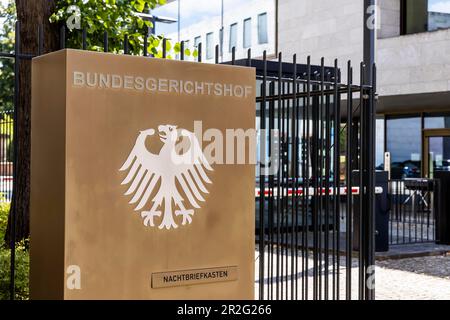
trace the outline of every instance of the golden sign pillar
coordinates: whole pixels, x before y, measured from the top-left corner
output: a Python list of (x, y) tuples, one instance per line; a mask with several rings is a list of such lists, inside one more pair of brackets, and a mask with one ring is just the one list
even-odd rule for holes
[(30, 289), (32, 299), (254, 299), (254, 204), (255, 170), (252, 162), (255, 119), (255, 70), (250, 68), (205, 64), (71, 50), (64, 50), (33, 59), (32, 74), (31, 241), (31, 262)]

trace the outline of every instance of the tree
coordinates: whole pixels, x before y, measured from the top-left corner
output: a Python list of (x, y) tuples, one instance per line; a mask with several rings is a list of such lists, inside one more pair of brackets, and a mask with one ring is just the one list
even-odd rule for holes
[[(20, 35), (20, 49), (22, 53), (34, 54), (38, 53), (38, 26), (43, 25), (43, 53), (59, 50), (59, 33), (61, 26), (65, 25), (73, 13), (68, 10), (71, 5), (76, 5), (80, 10), (81, 28), (86, 27), (88, 34), (88, 49), (95, 50), (102, 50), (103, 37), (105, 30), (109, 35), (109, 47), (111, 52), (118, 52), (122, 51), (124, 36), (128, 35), (130, 47), (130, 53), (138, 54), (142, 53), (144, 36), (151, 25), (151, 21), (145, 21), (135, 14), (138, 12), (143, 12), (165, 3), (165, 0), (26, 0), (15, 0), (18, 20), (21, 24)], [(16, 242), (29, 237), (30, 175), (30, 157), (31, 143), (30, 139), (31, 97), (31, 60), (20, 59), (19, 84), (20, 95), (17, 105), (17, 151), (18, 155), (16, 164), (17, 172), (14, 183), (17, 190), (10, 211), (15, 213)], [(69, 47), (81, 48), (81, 38), (79, 30), (71, 30), (67, 35), (67, 43)], [(148, 51), (160, 57), (161, 37), (151, 36), (148, 42)], [(172, 46), (168, 41), (168, 50), (178, 53), (180, 49), (179, 43)], [(5, 239), (9, 244), (11, 238), (10, 222), (8, 228)], [(188, 49), (185, 54), (190, 54)]]
[[(67, 46), (73, 48), (81, 48), (82, 44), (81, 29), (86, 29), (87, 33), (87, 46), (89, 50), (103, 51), (104, 32), (108, 32), (108, 46), (109, 51), (119, 53), (123, 52), (125, 36), (128, 36), (129, 52), (133, 54), (142, 55), (144, 46), (144, 37), (148, 37), (148, 44), (147, 51), (158, 57), (162, 55), (162, 36), (149, 35), (149, 28), (153, 27), (152, 22), (148, 19), (143, 18), (136, 13), (145, 13), (159, 5), (165, 4), (167, 0), (60, 0), (56, 2), (56, 9), (50, 18), (50, 21), (62, 25), (69, 21), (73, 28), (70, 28), (67, 38)], [(171, 58), (171, 54), (178, 54), (180, 51), (180, 44), (167, 41), (167, 46), (168, 58)], [(191, 55), (190, 49), (185, 49), (185, 55)], [(75, 24), (76, 20), (75, 17), (79, 18), (79, 25)], [(192, 53), (195, 57), (197, 53)]]
[[(13, 110), (13, 95), (14, 87), (14, 64), (12, 59), (0, 59), (0, 112), (11, 111)], [(14, 50), (14, 25), (16, 18), (16, 10), (14, 0), (9, 0), (5, 7), (0, 2), (0, 18), (4, 19), (3, 25), (0, 31), (0, 52), (12, 53)]]
[[(15, 164), (16, 175), (14, 181), (16, 193), (13, 200), (9, 217), (9, 221), (11, 221), (11, 213), (15, 212), (15, 218), (16, 241), (28, 238), (29, 232), (30, 160), (31, 143), (30, 138), (31, 98), (31, 60), (20, 59), (19, 72), (18, 77), (20, 94), (16, 105), (17, 125), (16, 147), (14, 151), (21, 156), (16, 157), (17, 162)], [(42, 24), (45, 37), (43, 43), (43, 52), (50, 52), (58, 49), (58, 32), (54, 25), (50, 25), (49, 18), (55, 9), (55, 1), (51, 0), (16, 0), (17, 19), (21, 25), (20, 30), (16, 30), (20, 36), (20, 53), (36, 54), (38, 50), (38, 37), (37, 26)], [(8, 223), (8, 227), (5, 239), (9, 244), (11, 238), (11, 223)]]

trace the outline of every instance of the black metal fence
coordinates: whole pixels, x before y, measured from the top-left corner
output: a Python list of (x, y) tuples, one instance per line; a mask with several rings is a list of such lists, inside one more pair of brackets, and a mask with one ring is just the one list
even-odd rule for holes
[(436, 242), (436, 223), (437, 211), (439, 207), (439, 180), (427, 179), (407, 179), (403, 180), (393, 180), (389, 182), (389, 194), (388, 198), (390, 202), (389, 207), (389, 242), (391, 245), (400, 244), (406, 244), (432, 242)]
[[(260, 164), (257, 197), (258, 293), (260, 299), (374, 299), (374, 287), (368, 277), (373, 276), (374, 256), (374, 113), (375, 79), (364, 79), (366, 65), (360, 63), (360, 85), (353, 84), (353, 66), (348, 62), (346, 83), (341, 82), (337, 59), (332, 67), (326, 67), (322, 57), (320, 66), (313, 66), (309, 56), (304, 64), (298, 64), (296, 54), (286, 62), (280, 53), (277, 61), (268, 61), (265, 56), (256, 66), (260, 94), (257, 98), (257, 115), (260, 129), (267, 130), (267, 137), (262, 136), (260, 144), (269, 146), (259, 154), (260, 159), (266, 159)], [(263, 163), (277, 164), (279, 168), (275, 173), (267, 173), (267, 168)], [(346, 154), (345, 169), (341, 176), (341, 154)], [(362, 172), (356, 184), (351, 181), (355, 170)], [(345, 208), (345, 226), (341, 225), (341, 208)], [(355, 202), (359, 202), (358, 213), (353, 210)], [(269, 135), (274, 130), (278, 131), (276, 135)], [(274, 136), (279, 140), (273, 145)], [(370, 66), (376, 75), (375, 66)]]
[[(249, 49), (247, 59), (235, 61), (235, 48), (232, 49), (232, 64), (257, 68), (257, 85), (260, 90), (256, 100), (257, 118), (262, 134), (260, 138), (260, 161), (256, 190), (257, 214), (257, 283), (259, 299), (374, 299), (374, 234), (374, 151), (375, 127), (374, 122), (376, 67), (359, 64), (361, 84), (353, 84), (353, 65), (348, 61), (346, 81), (342, 81), (337, 59), (332, 67), (326, 67), (323, 57), (320, 65), (312, 66), (310, 57), (306, 58), (303, 64), (299, 64), (296, 55), (284, 61), (280, 52), (276, 61), (268, 61), (265, 52), (262, 60), (254, 60)], [(15, 53), (0, 53), (0, 58), (14, 58), (16, 75), (21, 61), (42, 54), (43, 30), (40, 25), (37, 29), (38, 35), (38, 52), (34, 55), (21, 53), (19, 45), (19, 32), (16, 32)], [(11, 243), (11, 296), (14, 297), (14, 243)], [(82, 38), (82, 49), (87, 49), (86, 30), (82, 30), (79, 34)], [(356, 184), (352, 182), (352, 173), (355, 169), (361, 173)], [(65, 28), (61, 28), (61, 48), (65, 47)], [(366, 68), (372, 68), (373, 79), (365, 79)], [(16, 76), (15, 98), (16, 105), (20, 94)], [(108, 34), (105, 33), (103, 49), (108, 52)], [(202, 61), (202, 45), (198, 44), (198, 62)], [(219, 46), (215, 46), (215, 62), (219, 63)], [(146, 36), (142, 56), (148, 56)], [(128, 42), (125, 37), (123, 53), (128, 54)], [(162, 57), (166, 57), (166, 39), (162, 46)], [(184, 43), (181, 43), (180, 59), (184, 60)], [(15, 125), (15, 141), (21, 133)], [(340, 156), (345, 155), (345, 165), (340, 162)], [(341, 215), (345, 215), (345, 225), (341, 225)], [(359, 203), (357, 212), (353, 209), (355, 201)], [(358, 242), (358, 250), (354, 249), (354, 241)], [(14, 212), (11, 221), (14, 227)], [(16, 31), (21, 27), (17, 22)], [(14, 115), (15, 122), (17, 118), (17, 111)], [(21, 155), (16, 153), (14, 160)]]
[(13, 136), (13, 115), (14, 117), (13, 111), (5, 111), (0, 113), (0, 202), (9, 202), (11, 201), (13, 185)]

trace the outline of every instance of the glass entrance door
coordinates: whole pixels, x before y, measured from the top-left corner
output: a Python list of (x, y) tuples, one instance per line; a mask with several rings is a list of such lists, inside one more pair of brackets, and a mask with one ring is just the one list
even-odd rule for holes
[(434, 172), (439, 171), (450, 171), (450, 130), (424, 130), (424, 169), (425, 177), (430, 178), (434, 178)]

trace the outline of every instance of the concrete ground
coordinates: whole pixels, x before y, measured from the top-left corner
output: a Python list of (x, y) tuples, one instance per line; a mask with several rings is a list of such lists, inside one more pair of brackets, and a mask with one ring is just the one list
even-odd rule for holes
[[(376, 299), (381, 300), (450, 300), (450, 255), (442, 256), (429, 256), (414, 258), (377, 261), (375, 269), (375, 287)], [(265, 283), (264, 287), (266, 299), (268, 294), (272, 293), (275, 299), (278, 288), (278, 298), (289, 299), (295, 295), (295, 284), (297, 284), (298, 299), (302, 299), (302, 259), (298, 258), (297, 268), (295, 268), (295, 256), (293, 260), (290, 254), (280, 256), (279, 262), (283, 267), (284, 276), (277, 289), (275, 278), (272, 287), (267, 262), (270, 257), (266, 252), (265, 257)], [(339, 295), (340, 299), (345, 299), (346, 270), (345, 259), (341, 258), (339, 271), (334, 272), (336, 280), (339, 273), (340, 290)], [(352, 291), (352, 299), (357, 299), (358, 289), (358, 260), (353, 258), (351, 267)], [(307, 270), (303, 276), (308, 279), (308, 299), (313, 299), (313, 259), (309, 256)], [(255, 298), (259, 297), (259, 287), (258, 283), (259, 275), (259, 255), (256, 251), (255, 272)], [(333, 292), (333, 271), (330, 265), (329, 274), (329, 296), (331, 300)], [(322, 274), (321, 291), (324, 299), (325, 278)], [(297, 279), (292, 287), (291, 279), (292, 270)], [(326, 274), (322, 263), (321, 273)], [(291, 270), (292, 262), (294, 262), (294, 269)], [(276, 256), (274, 255), (274, 262), (276, 262)], [(276, 267), (274, 263), (274, 272)]]

